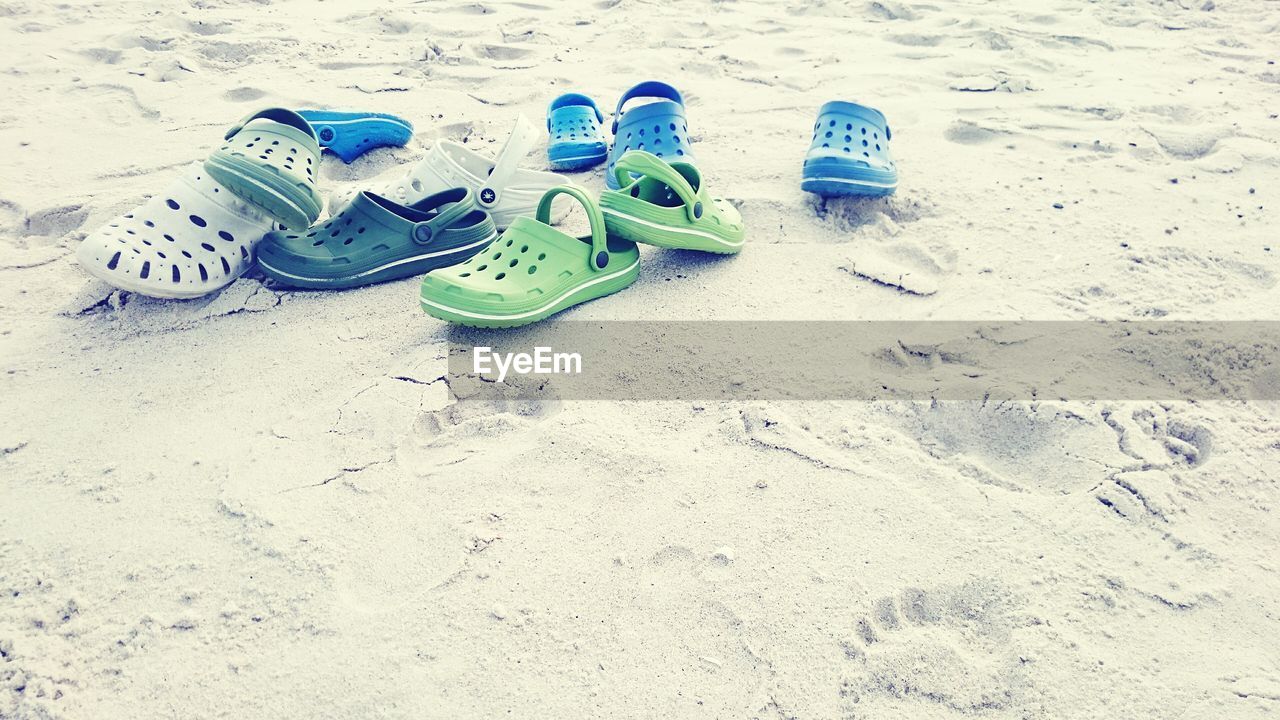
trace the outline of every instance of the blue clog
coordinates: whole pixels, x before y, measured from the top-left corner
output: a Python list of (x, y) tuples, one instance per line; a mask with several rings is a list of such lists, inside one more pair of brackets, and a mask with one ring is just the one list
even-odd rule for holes
[(864, 196), (877, 197), (892, 194), (898, 186), (898, 172), (889, 150), (891, 131), (884, 115), (878, 110), (851, 102), (831, 101), (822, 106), (815, 124), (813, 138), (803, 166), (801, 189), (826, 197)]
[(592, 99), (579, 93), (567, 93), (556, 98), (548, 107), (547, 126), (550, 138), (547, 149), (549, 161), (555, 170), (579, 170), (589, 168), (605, 160), (608, 150), (602, 127), (603, 119), (602, 113)]
[(351, 162), (370, 150), (379, 147), (400, 147), (406, 145), (412, 137), (414, 131), (411, 123), (393, 115), (378, 113), (329, 111), (321, 110), (303, 110), (298, 112), (314, 128), (321, 147), (332, 152), (346, 163)]
[[(647, 81), (634, 86), (619, 99), (615, 113), (612, 130), (614, 138), (606, 174), (606, 183), (609, 189), (616, 190), (619, 186), (614, 168), (622, 155), (631, 150), (643, 150), (661, 158), (693, 164), (694, 158), (689, 144), (687, 122), (683, 98), (673, 86), (657, 81)], [(649, 99), (649, 101), (624, 110), (624, 105), (631, 101)]]

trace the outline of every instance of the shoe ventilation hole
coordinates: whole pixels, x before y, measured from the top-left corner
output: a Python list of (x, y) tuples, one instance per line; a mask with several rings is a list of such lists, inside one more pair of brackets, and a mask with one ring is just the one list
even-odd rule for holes
[(486, 263), (485, 265), (481, 265), (476, 268), (477, 273), (478, 272), (483, 271), (488, 267)]
[(116, 252), (108, 263), (107, 266), (108, 269), (113, 270), (117, 268), (121, 254), (120, 252)]
[(517, 259), (512, 259), (508, 265), (508, 266), (513, 268), (518, 265), (519, 260)]
[(462, 272), (464, 273), (460, 273), (459, 277), (468, 277), (472, 274), (469, 272)]
[(546, 259), (546, 254), (544, 253), (540, 253), (537, 257), (537, 261), (542, 261)]
[(528, 252), (529, 246), (525, 245), (523, 245), (520, 250), (521, 254), (522, 253)]
[(229, 242), (234, 242), (234, 236), (226, 231), (219, 231), (218, 235), (222, 239)]
[(172, 277), (172, 282), (177, 283), (181, 282), (181, 275), (178, 266), (174, 265), (172, 268), (171, 279)]
[(502, 273), (498, 273), (495, 277), (495, 280), (501, 280), (505, 278), (506, 277), (506, 273), (504, 272), (500, 272)]
[(199, 271), (202, 282), (208, 282), (208, 274), (206, 268), (202, 263), (197, 265)]
[(530, 265), (528, 270), (528, 274), (531, 275), (535, 273), (537, 269), (537, 265)]
[[(664, 157), (668, 153), (662, 149), (664, 144), (679, 146), (684, 143), (687, 126), (683, 123), (678, 126), (675, 122), (668, 122), (665, 128), (661, 124), (656, 124), (651, 128), (639, 128), (634, 131), (634, 136), (642, 138), (648, 138), (648, 145), (644, 142), (640, 142), (634, 149), (645, 150), (648, 146), (657, 157)], [(622, 154), (633, 149), (628, 141), (624, 146)], [(677, 146), (674, 153), (679, 156), (684, 156), (685, 152)], [(633, 132), (627, 132), (627, 141), (632, 140)], [(626, 124), (626, 117), (624, 113), (622, 125)], [(617, 163), (610, 163), (610, 169)]]
[(215, 252), (215, 247), (207, 243), (201, 243), (201, 247), (207, 251), (211, 252)]
[(172, 199), (167, 199), (166, 202), (167, 206), (172, 210), (176, 210), (180, 209), (180, 205), (176, 201)]

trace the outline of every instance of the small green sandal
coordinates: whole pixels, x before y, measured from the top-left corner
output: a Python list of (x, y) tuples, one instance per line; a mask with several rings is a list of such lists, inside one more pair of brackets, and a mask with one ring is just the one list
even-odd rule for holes
[(205, 168), (209, 175), (237, 196), (260, 209), (288, 228), (299, 229), (308, 227), (319, 217), (323, 204), (315, 183), (321, 152), (315, 132), (307, 121), (295, 112), (282, 108), (269, 108), (247, 116), (225, 134), (226, 143), (205, 161)]
[(257, 248), (258, 265), (267, 276), (287, 286), (315, 289), (341, 289), (357, 287), (418, 275), (461, 262), (481, 251), (498, 236), (491, 215), (478, 207), (469, 188), (457, 188), (432, 195), (408, 207), (367, 191), (358, 194), (332, 218), (304, 233), (271, 232)]
[(668, 163), (647, 151), (631, 150), (619, 159), (614, 169), (620, 188), (602, 193), (600, 203), (609, 234), (620, 238), (665, 248), (694, 250), (724, 254), (737, 254), (745, 242), (745, 231), (740, 213), (729, 202), (709, 196), (698, 168), (689, 163), (680, 161)]
[[(580, 188), (564, 185), (552, 188), (544, 194), (537, 208), (536, 220), (521, 216), (490, 246), (467, 262), (428, 273), (423, 279), (420, 298), (423, 310), (433, 317), (467, 326), (492, 328), (521, 326), (541, 320), (562, 310), (619, 291), (637, 280), (640, 256), (635, 242), (607, 236), (604, 219), (597, 204)], [(591, 235), (576, 239), (549, 226), (552, 199), (564, 193), (581, 202), (589, 218)]]

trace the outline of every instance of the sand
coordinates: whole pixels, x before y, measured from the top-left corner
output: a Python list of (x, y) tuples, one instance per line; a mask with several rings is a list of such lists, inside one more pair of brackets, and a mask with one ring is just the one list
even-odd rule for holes
[[(1, 1), (0, 197), (0, 718), (954, 718), (1268, 718), (1280, 713), (1279, 407), (1263, 402), (743, 402), (739, 403), (528, 401), (491, 384), (440, 380), (450, 329), (417, 310), (414, 280), (328, 295), (266, 287), (256, 272), (204, 301), (168, 302), (113, 292), (75, 265), (77, 243), (213, 147), (227, 125), (262, 105), (350, 108), (400, 113), (418, 126), (411, 146), (321, 165), (326, 189), (396, 171), (442, 136), (496, 151), (518, 111), (538, 120), (555, 94), (580, 90), (607, 107), (635, 81), (664, 78), (688, 95), (691, 139), (711, 185), (741, 209), (750, 237), (739, 258), (644, 249), (642, 278), (627, 291), (566, 313), (565, 320), (813, 319), (1272, 320), (1280, 307), (1275, 210), (1280, 185), (1280, 5), (1259, 0), (1076, 3), (720, 2), (383, 2), (72, 2)], [(866, 101), (889, 115), (902, 185), (888, 200), (824, 202), (799, 191), (800, 167), (818, 105), (832, 98)], [(599, 191), (600, 170), (575, 177)]]

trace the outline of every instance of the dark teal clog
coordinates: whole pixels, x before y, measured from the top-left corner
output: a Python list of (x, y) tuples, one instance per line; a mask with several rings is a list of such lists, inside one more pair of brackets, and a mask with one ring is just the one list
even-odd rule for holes
[(299, 233), (270, 232), (258, 247), (258, 262), (264, 273), (282, 284), (300, 288), (335, 289), (357, 287), (417, 275), (467, 260), (498, 237), (491, 215), (476, 206), (472, 192), (464, 187), (435, 194), (407, 207), (370, 192), (361, 192), (327, 222)]

